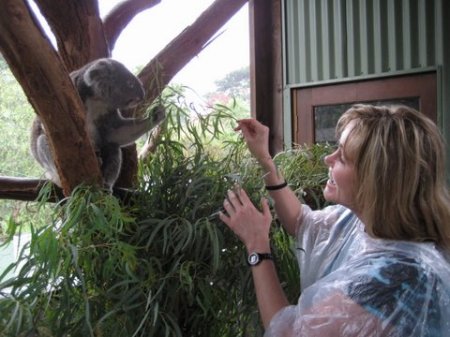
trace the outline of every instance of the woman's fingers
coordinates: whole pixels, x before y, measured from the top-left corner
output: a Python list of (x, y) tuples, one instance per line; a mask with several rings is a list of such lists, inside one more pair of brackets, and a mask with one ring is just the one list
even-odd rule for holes
[(226, 198), (223, 203), (223, 206), (230, 218), (232, 216), (236, 213), (234, 207), (227, 198)]
[(254, 119), (244, 119), (239, 121), (238, 120), (238, 125), (235, 129), (235, 131), (241, 131), (245, 139), (247, 139), (252, 138), (256, 136), (258, 132), (257, 133), (258, 128), (262, 125)]
[(262, 212), (265, 217), (271, 217), (271, 214), (268, 200), (267, 198), (263, 198), (261, 202), (262, 206)]
[(224, 200), (223, 205), (224, 208), (227, 212), (230, 218), (231, 217), (236, 214), (239, 210), (241, 210), (244, 205), (244, 201), (246, 205), (250, 200), (244, 190), (239, 187), (241, 186), (235, 185), (234, 188), (227, 191), (227, 196)]
[(269, 234), (270, 226), (272, 218), (267, 199), (263, 198), (261, 202), (262, 209), (261, 211), (253, 204), (245, 190), (241, 189), (239, 185), (235, 185), (232, 190), (229, 190), (223, 203), (224, 211), (219, 213), (219, 217), (239, 238), (246, 246), (253, 246), (255, 242), (261, 242), (267, 239)]
[(223, 206), (227, 212), (230, 216), (234, 215), (237, 211), (243, 205), (240, 198), (240, 194), (242, 190), (239, 188), (235, 187), (236, 190), (228, 190), (227, 195), (223, 203)]
[(235, 192), (239, 199), (241, 204), (244, 205), (249, 204), (247, 203), (251, 202), (246, 192), (239, 186), (238, 185), (235, 189)]
[(224, 212), (220, 211), (219, 212), (219, 217), (221, 221), (222, 221), (229, 226), (230, 222), (230, 217), (225, 214)]
[(229, 202), (233, 205), (231, 206), (236, 207), (242, 205), (239, 194), (241, 193), (234, 190), (228, 190), (227, 195)]

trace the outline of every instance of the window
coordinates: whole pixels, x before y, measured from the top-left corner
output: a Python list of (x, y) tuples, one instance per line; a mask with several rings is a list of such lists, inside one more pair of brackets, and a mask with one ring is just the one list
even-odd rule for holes
[[(340, 116), (354, 104), (352, 103), (344, 103), (346, 104), (329, 105), (315, 106), (313, 111), (314, 117), (314, 141), (317, 143), (321, 143), (326, 142), (331, 143), (335, 142), (335, 127)], [(359, 102), (378, 106), (381, 105), (405, 105), (418, 110), (420, 109), (419, 98), (414, 96), (413, 98), (409, 98), (385, 100), (363, 102)]]
[(403, 104), (414, 108), (422, 112), (436, 122), (436, 72), (426, 73), (353, 82), (340, 83), (328, 85), (293, 89), (293, 119), (294, 123), (293, 138), (295, 144), (310, 144), (316, 142), (334, 142), (334, 129), (337, 121), (341, 114), (354, 104), (359, 103), (364, 103), (377, 105), (392, 104)]

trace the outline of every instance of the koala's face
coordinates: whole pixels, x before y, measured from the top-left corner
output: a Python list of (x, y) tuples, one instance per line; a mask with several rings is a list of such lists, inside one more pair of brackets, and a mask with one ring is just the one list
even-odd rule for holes
[(88, 67), (84, 76), (84, 81), (92, 88), (95, 99), (100, 99), (107, 103), (111, 108), (118, 109), (123, 109), (132, 107), (143, 100), (145, 92), (142, 85), (138, 78), (133, 75), (123, 64), (111, 59), (101, 59), (94, 62)]

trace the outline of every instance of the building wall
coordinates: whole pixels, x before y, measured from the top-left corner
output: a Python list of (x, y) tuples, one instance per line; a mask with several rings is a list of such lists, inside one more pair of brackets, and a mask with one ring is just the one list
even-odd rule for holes
[(438, 66), (436, 32), (438, 21), (438, 6), (442, 0), (285, 0), (285, 37), (286, 85), (300, 85), (332, 80), (403, 71), (418, 70)]
[[(450, 0), (283, 0), (283, 7), (284, 113), (284, 130), (292, 130), (290, 105), (292, 89), (347, 81), (430, 71), (436, 71), (438, 82), (437, 122), (447, 142), (447, 171), (450, 182), (450, 22)], [(284, 133), (285, 144), (289, 144), (291, 137), (289, 132)]]

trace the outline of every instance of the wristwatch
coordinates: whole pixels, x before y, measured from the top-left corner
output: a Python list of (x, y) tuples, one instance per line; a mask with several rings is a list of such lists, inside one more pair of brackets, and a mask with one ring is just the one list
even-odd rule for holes
[(250, 266), (255, 266), (262, 262), (262, 260), (269, 259), (269, 260), (273, 260), (273, 258), (272, 254), (268, 253), (262, 253), (252, 252), (247, 258), (247, 264)]

